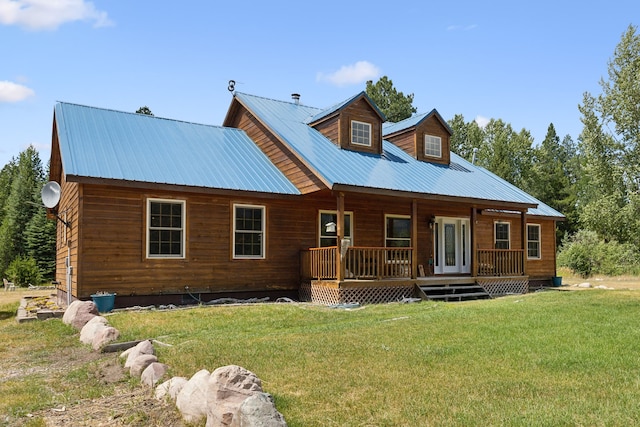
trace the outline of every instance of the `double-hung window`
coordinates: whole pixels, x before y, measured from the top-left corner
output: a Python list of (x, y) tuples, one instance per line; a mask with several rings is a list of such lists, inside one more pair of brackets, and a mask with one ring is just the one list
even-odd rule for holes
[(185, 201), (177, 200), (147, 199), (147, 258), (184, 258), (185, 234)]
[(426, 156), (433, 157), (442, 158), (442, 142), (441, 137), (430, 135), (424, 135), (424, 151)]
[(371, 146), (371, 124), (354, 120), (351, 120), (351, 143), (356, 145)]
[(510, 249), (510, 223), (506, 222), (495, 222), (495, 249)]
[(541, 229), (539, 224), (527, 224), (527, 255), (529, 259), (541, 259), (540, 244), (540, 229)]
[[(322, 247), (339, 246), (337, 239), (337, 211), (319, 211), (319, 246)], [(352, 224), (353, 224), (351, 212), (344, 212), (344, 238), (349, 240), (352, 245)]]
[(265, 259), (265, 206), (259, 206), (235, 204), (233, 207), (233, 221), (234, 225), (233, 240), (233, 257), (237, 259)]
[(387, 215), (386, 218), (385, 247), (411, 247), (411, 221), (409, 216), (397, 216)]

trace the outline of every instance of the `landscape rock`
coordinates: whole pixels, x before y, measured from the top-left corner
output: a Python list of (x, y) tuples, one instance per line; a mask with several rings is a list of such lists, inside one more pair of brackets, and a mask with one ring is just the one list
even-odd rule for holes
[(156, 387), (155, 394), (156, 399), (161, 400), (168, 396), (175, 402), (177, 396), (186, 383), (187, 383), (188, 379), (184, 377), (172, 377), (172, 378), (164, 382)]
[(141, 383), (151, 387), (154, 387), (157, 382), (165, 375), (168, 370), (168, 365), (161, 363), (157, 362), (153, 362), (148, 366), (144, 370), (141, 375)]
[(592, 287), (590, 283), (588, 282), (583, 282), (585, 283), (581, 283), (577, 285), (580, 288), (590, 288)]
[(95, 337), (99, 330), (105, 329), (108, 325), (107, 319), (103, 317), (98, 315), (89, 320), (82, 328), (80, 332), (80, 341), (85, 344), (92, 344)]
[(63, 323), (68, 324), (80, 331), (84, 327), (86, 323), (94, 317), (99, 315), (97, 307), (93, 301), (85, 301), (75, 300), (67, 308), (63, 316)]
[(244, 399), (239, 408), (238, 413), (234, 416), (232, 422), (228, 425), (231, 427), (258, 426), (263, 427), (286, 427), (287, 425), (283, 415), (276, 409), (272, 396), (267, 393), (256, 393)]
[(209, 384), (209, 379), (211, 375), (208, 370), (204, 369), (194, 374), (181, 389), (176, 398), (176, 405), (185, 421), (191, 423), (196, 423), (207, 417), (207, 395)]
[(134, 347), (123, 352), (123, 354), (127, 353), (127, 359), (124, 365), (125, 368), (130, 368), (136, 358), (140, 355), (144, 354), (148, 354), (155, 355), (155, 350), (150, 340), (146, 340), (141, 342)]
[(112, 342), (117, 340), (120, 334), (119, 330), (115, 328), (110, 326), (106, 326), (106, 327), (97, 331), (92, 342), (92, 348), (96, 351), (101, 349), (108, 344)]
[(151, 364), (158, 361), (158, 359), (155, 355), (147, 354), (142, 354), (135, 358), (130, 368), (130, 375), (133, 377), (141, 377), (142, 372)]
[(252, 372), (242, 367), (235, 365), (229, 365), (217, 369), (210, 375), (208, 387), (207, 400), (207, 427), (230, 426), (238, 412), (241, 404), (245, 399), (254, 394), (262, 392), (261, 380)]

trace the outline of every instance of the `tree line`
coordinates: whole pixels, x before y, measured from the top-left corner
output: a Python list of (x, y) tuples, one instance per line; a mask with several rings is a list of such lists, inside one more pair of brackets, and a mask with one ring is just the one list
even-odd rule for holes
[[(447, 121), (452, 130), (451, 150), (466, 159), (489, 170), (564, 214), (567, 219), (557, 227), (558, 263), (586, 276), (593, 274), (640, 274), (640, 37), (635, 26), (629, 25), (608, 63), (608, 74), (600, 80), (601, 94), (595, 95), (585, 92), (579, 107), (583, 129), (575, 142), (570, 135), (559, 136), (552, 122), (543, 141), (537, 145), (527, 129), (517, 131), (501, 119), (492, 119), (483, 127), (459, 114)], [(56, 221), (48, 219), (41, 202), (40, 192), (48, 176), (35, 148), (30, 146), (0, 170), (0, 274), (19, 285), (34, 284), (53, 279), (55, 274)], [(398, 91), (386, 75), (375, 82), (366, 82), (366, 92), (391, 121), (396, 122), (409, 117), (418, 111), (413, 105), (413, 94), (406, 95)], [(153, 115), (147, 106), (140, 108), (136, 113)]]

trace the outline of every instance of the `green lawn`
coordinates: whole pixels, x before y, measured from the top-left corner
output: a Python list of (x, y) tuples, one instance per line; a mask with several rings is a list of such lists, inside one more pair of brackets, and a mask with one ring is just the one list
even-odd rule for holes
[[(117, 313), (108, 317), (110, 323), (122, 332), (121, 340), (154, 338), (174, 346), (157, 348), (160, 360), (170, 366), (172, 375), (188, 376), (203, 368), (212, 371), (222, 365), (238, 364), (258, 374), (290, 426), (366, 426), (481, 425), (529, 426), (588, 425), (640, 425), (640, 291), (552, 291), (478, 302), (373, 305), (349, 311), (306, 305), (269, 304), (252, 306), (220, 306), (162, 312)], [(65, 340), (75, 332), (45, 321), (41, 333)], [(0, 339), (12, 329), (31, 328), (1, 321)], [(0, 412), (13, 411), (0, 403)], [(0, 385), (2, 396), (9, 392)]]

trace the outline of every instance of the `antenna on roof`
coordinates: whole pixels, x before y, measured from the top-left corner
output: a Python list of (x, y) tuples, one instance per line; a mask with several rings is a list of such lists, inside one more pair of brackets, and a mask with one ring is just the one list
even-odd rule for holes
[(229, 80), (228, 84), (228, 88), (227, 88), (229, 92), (234, 93), (235, 87), (236, 82), (233, 80)]

